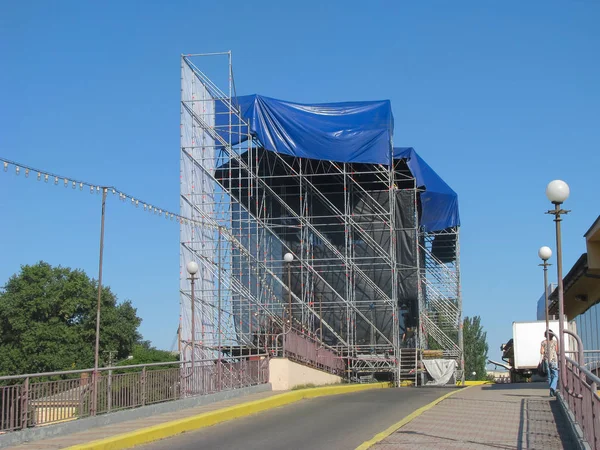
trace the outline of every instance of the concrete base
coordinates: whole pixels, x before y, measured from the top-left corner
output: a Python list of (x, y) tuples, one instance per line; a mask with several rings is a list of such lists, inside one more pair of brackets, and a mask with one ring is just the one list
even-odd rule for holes
[(342, 378), (338, 376), (293, 362), (286, 358), (272, 358), (269, 363), (269, 380), (272, 386), (273, 391), (280, 391), (289, 390), (297, 386), (309, 384), (313, 384), (317, 386), (337, 384), (342, 382)]
[(0, 448), (12, 447), (27, 442), (36, 441), (81, 432), (89, 429), (142, 418), (181, 410), (209, 404), (261, 392), (272, 391), (271, 384), (260, 385), (220, 392), (214, 394), (204, 395), (147, 406), (134, 409), (125, 410), (97, 416), (84, 418), (67, 422), (21, 430), (0, 435)]

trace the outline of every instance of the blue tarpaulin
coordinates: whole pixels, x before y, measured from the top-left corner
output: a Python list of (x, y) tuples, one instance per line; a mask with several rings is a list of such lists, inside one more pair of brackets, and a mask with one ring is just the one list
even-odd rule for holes
[(408, 166), (417, 183), (417, 187), (426, 190), (420, 194), (422, 209), (422, 213), (420, 224), (424, 227), (426, 231), (440, 231), (447, 228), (459, 226), (460, 222), (458, 206), (458, 196), (443, 180), (416, 152), (411, 146), (406, 148), (394, 148), (394, 159), (404, 159)]
[[(297, 157), (344, 162), (376, 163), (389, 165), (391, 156), (391, 145), (394, 125), (391, 104), (388, 100), (382, 101), (334, 103), (318, 104), (302, 104), (279, 100), (258, 95), (236, 97), (234, 104), (239, 105), (242, 117), (249, 123), (252, 134), (257, 137), (265, 149)], [(230, 118), (226, 114), (218, 114), (226, 111), (225, 105), (217, 100), (217, 125), (225, 125)], [(242, 128), (242, 133), (248, 132)]]
[[(265, 149), (290, 156), (350, 163), (390, 164), (394, 120), (390, 101), (351, 102), (319, 104), (300, 104), (257, 95), (235, 97), (233, 104), (238, 107), (243, 119), (250, 127), (251, 134), (258, 139)], [(421, 225), (428, 231), (439, 231), (460, 225), (457, 195), (415, 151), (412, 147), (404, 148), (393, 148), (394, 160), (404, 159), (417, 182), (417, 186), (423, 190), (420, 195), (422, 207)], [(224, 130), (230, 119), (227, 107), (222, 101), (215, 100), (217, 130)], [(235, 115), (232, 115), (233, 129), (241, 134), (225, 135), (226, 131), (221, 131), (226, 139), (233, 139), (232, 144), (238, 144), (243, 135), (248, 133), (247, 125), (236, 123)]]

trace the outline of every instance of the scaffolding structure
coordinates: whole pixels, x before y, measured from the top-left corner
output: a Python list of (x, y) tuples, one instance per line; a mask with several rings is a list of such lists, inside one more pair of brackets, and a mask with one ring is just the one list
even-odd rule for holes
[[(180, 223), (180, 270), (182, 359), (190, 361), (192, 350), (196, 360), (267, 353), (279, 357), (300, 341), (314, 346), (316, 358), (338, 358), (348, 378), (357, 379), (364, 375), (387, 374), (394, 380), (416, 380), (423, 349), (436, 349), (457, 362), (456, 379), (463, 378), (458, 227), (428, 233), (418, 224), (422, 190), (403, 159), (394, 160), (391, 165), (338, 162), (295, 157), (267, 150), (255, 136), (236, 99), (230, 53), (221, 54), (228, 57), (229, 86), (226, 94), (194, 64), (201, 55), (186, 55), (181, 58), (181, 215), (193, 220)], [(200, 267), (195, 279), (195, 313), (192, 321), (191, 285), (185, 264), (193, 259)], [(194, 321), (195, 337), (191, 332)]]

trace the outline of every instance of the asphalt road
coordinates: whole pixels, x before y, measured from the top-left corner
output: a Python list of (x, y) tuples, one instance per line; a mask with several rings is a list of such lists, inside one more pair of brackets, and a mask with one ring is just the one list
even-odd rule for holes
[(419, 408), (450, 391), (450, 388), (426, 388), (375, 389), (356, 393), (305, 400), (251, 416), (226, 422), (194, 432), (187, 433), (140, 447), (135, 447), (145, 450), (195, 450), (208, 449), (283, 450), (353, 449)]

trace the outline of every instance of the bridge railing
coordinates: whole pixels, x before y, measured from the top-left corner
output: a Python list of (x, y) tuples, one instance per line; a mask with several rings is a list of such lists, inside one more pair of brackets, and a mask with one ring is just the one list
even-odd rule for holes
[(583, 431), (585, 439), (590, 445), (592, 449), (600, 450), (600, 398), (598, 394), (598, 389), (600, 386), (600, 379), (584, 366), (572, 359), (567, 357), (566, 360), (567, 364), (565, 377), (566, 385), (563, 394), (570, 410)]
[(0, 433), (73, 420), (90, 416), (180, 399), (186, 397), (213, 393), (261, 384), (268, 382), (268, 358), (263, 355), (197, 361), (193, 369), (189, 362), (158, 363), (100, 368), (96, 377), (93, 369), (76, 370), (0, 377)]

